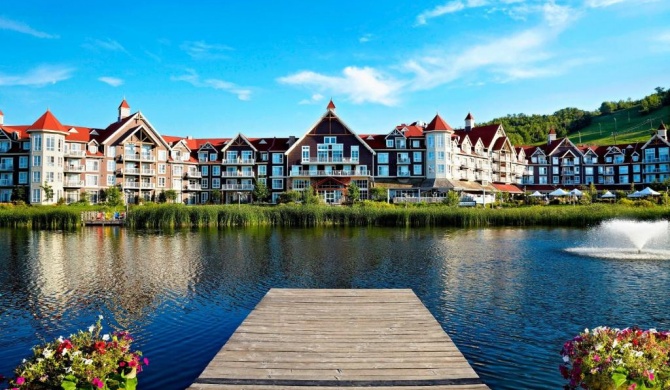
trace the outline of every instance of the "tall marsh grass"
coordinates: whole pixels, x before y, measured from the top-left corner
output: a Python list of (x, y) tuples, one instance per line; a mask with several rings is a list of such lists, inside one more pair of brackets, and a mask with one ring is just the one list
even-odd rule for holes
[(115, 211), (109, 207), (101, 206), (30, 206), (23, 205), (19, 206), (15, 206), (11, 204), (2, 204), (0, 207), (0, 227), (15, 228), (28, 228), (44, 230), (72, 230), (82, 225), (81, 214), (85, 211)]

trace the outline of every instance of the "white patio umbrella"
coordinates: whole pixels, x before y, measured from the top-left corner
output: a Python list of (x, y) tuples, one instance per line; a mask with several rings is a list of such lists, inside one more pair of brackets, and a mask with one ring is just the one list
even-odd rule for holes
[(616, 195), (615, 195), (609, 191), (606, 191), (605, 193), (600, 196), (600, 198), (609, 199), (617, 198), (616, 197)]
[(556, 190), (549, 193), (548, 195), (553, 197), (564, 196), (569, 195), (569, 193), (559, 188), (559, 189)]
[(581, 190), (575, 188), (568, 193), (572, 196), (574, 196), (581, 197), (583, 195), (582, 191), (579, 191)]
[(639, 191), (638, 195), (641, 197), (648, 196), (659, 196), (660, 194), (659, 192), (655, 191), (649, 187), (646, 187), (646, 188), (640, 191)]
[(636, 191), (633, 193), (626, 196), (629, 198), (637, 198), (641, 197), (640, 192), (641, 191)]
[(532, 197), (543, 197), (544, 195), (538, 191), (536, 191), (528, 196)]

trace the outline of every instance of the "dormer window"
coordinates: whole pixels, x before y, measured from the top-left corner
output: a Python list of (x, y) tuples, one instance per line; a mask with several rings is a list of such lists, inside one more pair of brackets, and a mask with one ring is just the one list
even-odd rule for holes
[(199, 162), (206, 162), (207, 160), (207, 152), (199, 152), (198, 154), (198, 158)]
[(605, 161), (608, 163), (612, 163), (612, 158), (613, 157), (609, 156), (605, 158)]
[(386, 139), (386, 147), (391, 148), (395, 145), (394, 144), (393, 139)]
[(636, 162), (639, 160), (639, 156), (637, 154), (632, 156), (632, 160)]
[(89, 153), (94, 154), (98, 152), (98, 148), (97, 145), (93, 144), (90, 144), (88, 148)]
[(217, 158), (217, 153), (210, 153), (210, 161), (215, 161)]
[(396, 138), (395, 140), (395, 144), (397, 149), (405, 149), (406, 147), (406, 140), (403, 138)]

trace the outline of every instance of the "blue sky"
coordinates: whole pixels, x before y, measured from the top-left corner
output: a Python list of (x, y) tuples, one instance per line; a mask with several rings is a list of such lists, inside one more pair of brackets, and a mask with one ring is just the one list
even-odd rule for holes
[(323, 113), (331, 96), (341, 118), (357, 133), (386, 133), (398, 124), (431, 119), (437, 111), (453, 126), (460, 127), (469, 110), (479, 122), (512, 113), (547, 114), (568, 106), (595, 110), (603, 100), (641, 98), (658, 86), (670, 87), (670, 0), (517, 0), (327, 1), (117, 1), (91, 6), (91, 2), (61, 1), (5, 1), (0, 11), (0, 110), (4, 111), (6, 124), (32, 124), (48, 107), (63, 123), (101, 128), (115, 120), (120, 100), (126, 96), (133, 112), (140, 109), (161, 134), (203, 137), (229, 137), (241, 132), (251, 137), (302, 135)]

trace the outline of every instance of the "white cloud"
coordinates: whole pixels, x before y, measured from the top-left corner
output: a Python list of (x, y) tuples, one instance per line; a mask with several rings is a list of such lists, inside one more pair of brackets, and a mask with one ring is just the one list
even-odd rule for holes
[(119, 79), (121, 78), (102, 76), (104, 77), (99, 77), (98, 80), (109, 85), (113, 87), (117, 87), (123, 84), (125, 80)]
[(183, 81), (191, 84), (194, 86), (204, 88), (212, 88), (218, 90), (222, 90), (236, 95), (239, 100), (246, 101), (251, 99), (251, 89), (241, 87), (233, 83), (224, 80), (211, 78), (202, 80), (195, 70), (191, 69), (187, 69), (186, 74), (179, 76), (172, 76), (171, 81)]
[(0, 29), (9, 30), (21, 33), (26, 34), (39, 38), (43, 38), (50, 39), (59, 38), (58, 35), (49, 34), (45, 32), (39, 31), (31, 27), (24, 23), (12, 20), (6, 18), (0, 17)]
[(58, 82), (66, 80), (72, 77), (74, 69), (70, 67), (57, 65), (43, 65), (32, 69), (24, 74), (18, 75), (12, 75), (0, 74), (0, 86), (33, 86), (40, 87), (49, 84), (54, 84)]
[(329, 76), (310, 71), (303, 71), (287, 76), (279, 78), (278, 83), (315, 88), (321, 92), (330, 92), (334, 95), (345, 95), (348, 100), (358, 104), (368, 102), (392, 106), (397, 103), (398, 93), (402, 88), (404, 83), (382, 73), (374, 68), (366, 67), (362, 68), (351, 66), (344, 69), (341, 76)]
[(453, 0), (441, 5), (440, 5), (432, 9), (424, 11), (417, 16), (416, 21), (417, 25), (423, 25), (427, 23), (427, 20), (447, 14), (455, 13), (468, 8), (475, 8), (485, 6), (489, 4), (489, 0), (468, 0), (464, 1), (460, 0)]
[(590, 8), (596, 8), (607, 7), (616, 4), (624, 2), (626, 0), (586, 0), (585, 5)]
[(359, 38), (359, 42), (361, 43), (365, 43), (369, 42), (372, 38), (373, 37), (372, 34), (368, 34), (370, 33), (366, 34), (365, 34)]
[(81, 46), (87, 49), (97, 51), (100, 49), (110, 51), (114, 51), (127, 53), (126, 49), (117, 41), (109, 38), (105, 40), (93, 39), (89, 39)]
[(323, 100), (324, 96), (318, 93), (316, 93), (312, 95), (310, 99), (305, 99), (301, 100), (298, 104), (303, 105), (315, 104)]
[(233, 50), (231, 47), (219, 44), (210, 44), (203, 41), (198, 41), (192, 42), (188, 41), (180, 44), (180, 49), (186, 52), (191, 57), (194, 59), (211, 59), (224, 58), (226, 57), (226, 53)]

